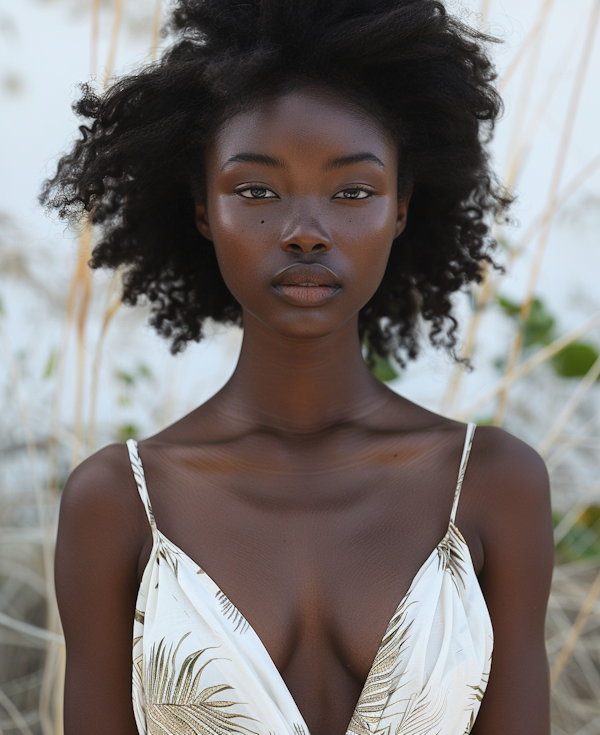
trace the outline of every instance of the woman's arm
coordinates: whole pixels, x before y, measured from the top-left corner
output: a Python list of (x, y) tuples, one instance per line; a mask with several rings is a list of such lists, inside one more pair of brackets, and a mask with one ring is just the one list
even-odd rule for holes
[(494, 650), (489, 682), (472, 735), (550, 735), (549, 676), (544, 634), (546, 610), (552, 575), (554, 550), (548, 474), (543, 461), (533, 449), (500, 429), (481, 426), (475, 436), (472, 457), (477, 458), (470, 478), (485, 557), (480, 583), (490, 612), (494, 633)]
[(66, 641), (65, 735), (137, 735), (132, 706), (132, 637), (134, 609), (138, 586), (137, 569), (142, 548), (145, 542), (151, 543), (151, 532), (140, 500), (124, 446), (112, 445), (95, 454), (75, 469), (66, 483), (61, 502), (55, 565), (56, 593)]

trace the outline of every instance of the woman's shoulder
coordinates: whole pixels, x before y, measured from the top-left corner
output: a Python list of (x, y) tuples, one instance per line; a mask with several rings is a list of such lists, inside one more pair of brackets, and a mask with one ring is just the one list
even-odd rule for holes
[[(544, 460), (531, 445), (502, 428), (491, 425), (476, 425), (467, 462), (460, 504), (479, 529), (489, 524), (498, 527), (503, 523), (512, 524), (516, 517), (536, 519), (547, 527), (551, 521), (549, 476)], [(467, 423), (449, 418), (412, 403), (416, 426), (422, 426), (422, 434), (431, 434), (430, 441), (437, 443), (444, 442), (448, 448), (448, 461), (453, 464), (464, 448), (467, 437)]]
[(549, 496), (549, 482), (547, 469), (544, 460), (532, 446), (504, 429), (496, 426), (456, 420), (426, 409), (413, 403), (410, 410), (414, 410), (415, 424), (424, 433), (431, 433), (439, 438), (445, 436), (452, 437), (450, 442), (452, 452), (462, 451), (466, 442), (468, 423), (475, 423), (468, 463), (468, 484), (480, 490), (485, 497), (492, 495), (497, 498), (506, 498), (512, 494), (518, 494), (522, 500), (529, 498), (534, 502)]
[(485, 494), (505, 499), (517, 495), (521, 502), (537, 502), (549, 498), (549, 481), (548, 472), (543, 458), (532, 446), (503, 429), (495, 426), (481, 425), (476, 428), (471, 459), (472, 473), (486, 489)]
[(120, 526), (127, 526), (130, 533), (132, 524), (142, 530), (145, 517), (129, 458), (127, 447), (123, 444), (115, 443), (106, 446), (92, 454), (73, 469), (68, 478), (62, 491), (60, 509), (60, 522), (62, 526), (81, 523), (90, 526), (103, 526), (114, 531)]
[(551, 568), (553, 551), (552, 530), (552, 518), (549, 475), (544, 460), (536, 450), (528, 444), (507, 431), (495, 426), (478, 426), (475, 434), (465, 482), (470, 513), (475, 520), (486, 555), (492, 554), (500, 559), (505, 557), (509, 545), (523, 564), (523, 554), (542, 563), (537, 555), (541, 554)]
[[(534, 448), (505, 429), (492, 425), (476, 424), (469, 460), (470, 475), (476, 474), (481, 477), (485, 476), (488, 482), (494, 481), (496, 485), (509, 484), (514, 486), (523, 484), (538, 487), (548, 486), (548, 477), (544, 460)], [(424, 407), (390, 391), (381, 420), (386, 427), (403, 435), (407, 430), (437, 442), (444, 437), (448, 437), (451, 454), (463, 449), (467, 433), (468, 422), (451, 418)], [(478, 469), (473, 471), (473, 465)]]

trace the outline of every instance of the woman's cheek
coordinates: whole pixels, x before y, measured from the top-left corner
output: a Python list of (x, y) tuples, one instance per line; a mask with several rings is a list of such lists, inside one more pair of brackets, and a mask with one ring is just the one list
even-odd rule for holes
[(349, 226), (339, 230), (335, 235), (335, 242), (340, 243), (339, 247), (351, 273), (354, 286), (363, 293), (368, 293), (370, 298), (379, 285), (385, 272), (390, 255), (394, 232), (386, 222), (384, 226), (374, 228), (372, 222), (361, 222), (360, 218), (353, 218), (355, 222), (349, 222)]
[(269, 284), (276, 272), (269, 274), (269, 248), (265, 246), (265, 239), (258, 236), (254, 231), (249, 233), (240, 227), (238, 231), (225, 231), (221, 230), (215, 234), (214, 244), (218, 262), (224, 280), (228, 288), (235, 298), (243, 305), (247, 304), (255, 299)]

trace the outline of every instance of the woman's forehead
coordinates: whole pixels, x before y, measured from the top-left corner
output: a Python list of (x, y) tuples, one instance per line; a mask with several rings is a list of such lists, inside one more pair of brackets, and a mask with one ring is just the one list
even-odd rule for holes
[(367, 152), (384, 162), (397, 156), (397, 146), (384, 126), (374, 117), (342, 94), (332, 90), (320, 88), (303, 88), (278, 97), (263, 98), (249, 108), (232, 116), (219, 129), (214, 139), (211, 152), (216, 164), (222, 166), (233, 156), (246, 152), (264, 152), (276, 158), (312, 155), (327, 158)]

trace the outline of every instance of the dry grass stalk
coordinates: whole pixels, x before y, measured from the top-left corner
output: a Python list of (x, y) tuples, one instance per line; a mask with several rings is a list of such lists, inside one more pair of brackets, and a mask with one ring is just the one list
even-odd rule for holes
[(75, 441), (73, 445), (72, 462), (73, 467), (81, 461), (84, 441), (83, 430), (83, 425), (86, 345), (86, 332), (92, 288), (91, 272), (87, 264), (91, 254), (91, 225), (89, 220), (80, 238), (77, 267), (76, 268), (75, 282), (78, 286), (79, 296), (77, 307), (76, 330), (77, 354), (77, 377), (74, 422), (74, 433)]
[(519, 239), (514, 247), (510, 250), (507, 267), (511, 268), (515, 261), (523, 252), (532, 240), (542, 229), (550, 224), (553, 218), (560, 210), (592, 175), (600, 168), (600, 152), (590, 160), (569, 182), (559, 194), (553, 208), (547, 208), (539, 215), (534, 219)]
[(517, 179), (521, 168), (521, 162), (525, 147), (519, 144), (529, 103), (534, 85), (544, 34), (548, 24), (544, 23), (536, 37), (524, 76), (519, 95), (513, 128), (508, 149), (514, 152), (509, 160), (505, 177), (506, 185), (512, 189)]
[(37, 627), (11, 617), (1, 612), (0, 613), (0, 624), (6, 627), (21, 633), (25, 636), (40, 640), (46, 642), (64, 643), (64, 636), (52, 632), (44, 628)]
[(583, 426), (578, 432), (562, 438), (562, 445), (555, 450), (545, 462), (551, 474), (562, 462), (571, 451), (581, 446), (586, 442), (588, 433), (594, 429), (596, 422), (596, 417), (594, 414)]
[[(60, 400), (64, 378), (66, 350), (71, 325), (75, 319), (77, 346), (77, 381), (74, 429), (72, 447), (72, 464), (78, 464), (83, 447), (83, 427), (86, 339), (86, 326), (88, 320), (92, 285), (91, 274), (87, 265), (91, 249), (91, 228), (89, 220), (80, 237), (78, 257), (67, 300), (61, 342), (65, 349), (59, 357), (60, 365), (54, 404), (55, 412), (53, 421), (54, 429), (51, 433), (50, 482), (49, 489), (55, 485), (58, 444), (57, 430), (60, 419)], [(47, 643), (47, 648), (40, 691), (39, 717), (43, 735), (57, 735), (63, 731), (63, 697), (65, 653), (60, 634), (60, 621), (53, 588), (52, 562), (53, 548), (46, 543), (44, 549), (47, 582), (50, 587), (46, 593), (47, 611), (47, 628), (50, 633)], [(116, 0), (105, 84), (106, 87), (113, 68), (123, 16), (124, 0)], [(49, 515), (45, 513), (41, 524), (46, 536), (53, 539), (54, 533), (50, 536), (50, 528), (46, 519)], [(97, 13), (93, 22), (94, 43), (97, 49), (98, 19)]]
[(600, 484), (596, 484), (590, 488), (585, 492), (580, 500), (573, 505), (556, 526), (554, 530), (554, 540), (555, 546), (559, 544), (579, 521), (588, 508), (600, 499)]
[[(575, 644), (552, 691), (552, 735), (573, 735), (587, 731), (590, 735), (598, 733), (597, 725), (600, 718), (600, 605), (597, 600), (591, 607), (586, 624)], [(590, 590), (598, 573), (598, 561), (580, 562), (556, 566), (554, 573), (553, 586), (547, 617), (547, 645), (552, 671), (556, 671), (559, 658), (579, 613), (590, 598)]]
[(546, 23), (551, 9), (554, 4), (555, 0), (544, 0), (537, 19), (535, 23), (520, 46), (518, 51), (509, 67), (507, 71), (500, 81), (499, 90), (502, 93), (508, 84), (513, 75), (539, 33)]
[(161, 17), (162, 5), (162, 0), (155, 0), (155, 7), (153, 21), (153, 26), (151, 48), (151, 60), (153, 61), (156, 59), (158, 48)]
[(114, 69), (118, 44), (122, 25), (124, 5), (124, 0), (115, 0), (109, 52), (106, 69), (105, 88), (107, 85)]
[(12, 348), (1, 319), (0, 321), (0, 331), (5, 347), (5, 353), (8, 357), (18, 406), (20, 412), (22, 427), (26, 442), (33, 479), (38, 516), (38, 522), (43, 535), (43, 559), (45, 590), (45, 597), (47, 604), (46, 625), (49, 632), (47, 639), (47, 653), (40, 692), (39, 709), (40, 721), (44, 735), (53, 735), (57, 732), (51, 719), (50, 704), (52, 685), (55, 680), (54, 654), (59, 644), (53, 640), (52, 632), (60, 627), (56, 605), (53, 581), (53, 562), (55, 529), (49, 518), (48, 494), (44, 494), (39, 476), (39, 466), (36, 447), (29, 420), (27, 407), (22, 390), (22, 382), (17, 362), (14, 358)]
[(480, 8), (480, 12), (481, 18), (483, 24), (487, 23), (489, 16), (491, 5), (491, 0), (481, 0)]
[(557, 417), (554, 423), (550, 428), (537, 449), (541, 455), (545, 456), (550, 448), (573, 415), (577, 407), (600, 375), (600, 356), (590, 368), (588, 372), (578, 385), (571, 397)]
[[(0, 703), (7, 712), (22, 735), (33, 735), (32, 731), (28, 725), (23, 715), (1, 688), (0, 689)], [(0, 735), (2, 732), (0, 729)]]
[(546, 114), (552, 98), (568, 68), (568, 61), (574, 56), (576, 49), (580, 43), (581, 30), (577, 27), (569, 42), (556, 62), (551, 72), (543, 94), (531, 115), (529, 122), (525, 130), (517, 141), (513, 156), (514, 164), (514, 182), (518, 180), (525, 164), (534, 138)]
[[(554, 211), (547, 210), (536, 216), (517, 242), (508, 253), (506, 264), (506, 275), (510, 274), (516, 261), (539, 231), (572, 197), (581, 187), (600, 167), (600, 153), (593, 157), (568, 183), (560, 193)], [(496, 296), (506, 276), (493, 277), (487, 263), (483, 263), (484, 281), (474, 291), (475, 308), (468, 321), (461, 357), (468, 358), (472, 357), (478, 331), (482, 323), (485, 308)], [(460, 365), (456, 365), (453, 369), (449, 382), (440, 404), (440, 410), (449, 415), (454, 415), (455, 407), (459, 403), (460, 389), (464, 376), (464, 370)]]
[[(493, 282), (489, 273), (489, 264), (483, 263), (483, 281), (474, 291), (475, 308), (468, 322), (466, 335), (462, 347), (461, 358), (471, 359), (475, 346), (477, 333), (482, 321), (484, 308), (492, 297)], [(453, 367), (450, 379), (440, 403), (441, 412), (452, 416), (455, 406), (460, 402), (460, 393), (464, 375), (464, 368), (458, 364)]]
[(580, 636), (597, 599), (600, 595), (600, 571), (599, 571), (590, 590), (587, 598), (581, 609), (565, 643), (551, 671), (551, 687), (554, 688), (562, 671), (571, 655)]
[(90, 395), (90, 410), (87, 435), (87, 451), (89, 455), (94, 449), (95, 438), (96, 416), (100, 371), (104, 344), (109, 325), (122, 304), (118, 289), (120, 282), (120, 276), (116, 271), (111, 280), (108, 291), (103, 319), (99, 336), (96, 345), (92, 366), (92, 379)]
[[(520, 325), (510, 350), (506, 368), (507, 377), (513, 372), (523, 345), (524, 325), (530, 313), (550, 232), (550, 228), (557, 204), (560, 184), (571, 140), (584, 82), (587, 72), (600, 16), (600, 0), (595, 0), (591, 13), (587, 33), (578, 67), (559, 146), (559, 150), (551, 182), (546, 210), (549, 214), (542, 230), (531, 268), (525, 296), (520, 313)], [(494, 419), (495, 425), (501, 425), (506, 408), (507, 392), (504, 388), (500, 394), (498, 407)]]
[(91, 41), (90, 48), (91, 52), (90, 61), (90, 65), (91, 75), (97, 74), (98, 56), (99, 30), (99, 25), (101, 4), (101, 0), (92, 0), (91, 17), (92, 21), (91, 28)]
[(464, 409), (459, 412), (458, 418), (467, 420), (483, 408), (500, 393), (520, 378), (552, 357), (565, 347), (580, 338), (600, 324), (600, 311), (580, 325), (555, 340), (545, 347), (539, 350), (529, 358), (514, 369), (510, 374), (506, 373), (500, 380), (479, 398)]

